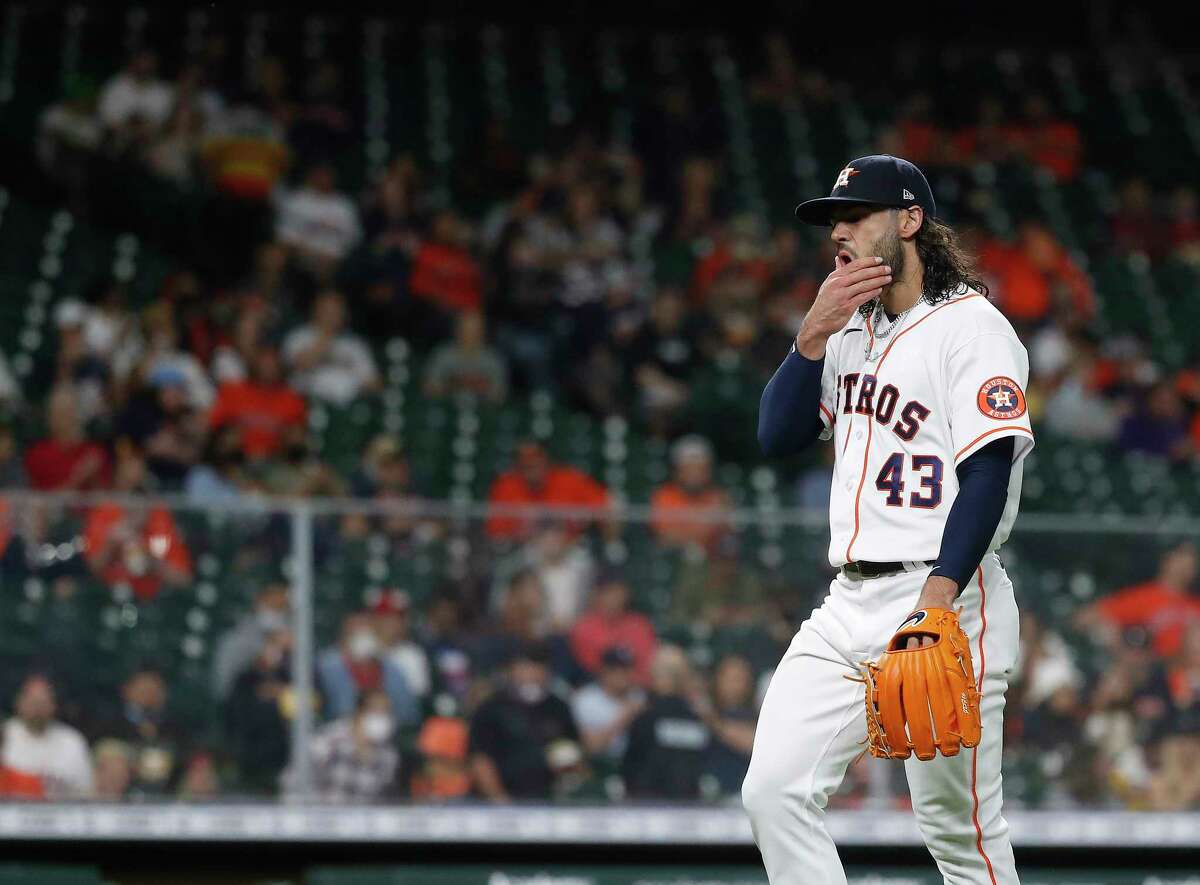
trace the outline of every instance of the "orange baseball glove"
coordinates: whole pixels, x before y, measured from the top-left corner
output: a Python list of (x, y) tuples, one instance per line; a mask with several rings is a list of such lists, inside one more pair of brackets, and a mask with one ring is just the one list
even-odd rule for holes
[[(961, 747), (977, 747), (981, 733), (979, 701), (968, 639), (954, 611), (931, 607), (911, 613), (893, 637), (881, 661), (865, 665), (862, 680), (866, 685), (867, 749), (876, 758), (907, 759), (914, 750), (919, 760), (933, 760), (938, 750), (945, 756), (956, 756)], [(931, 637), (933, 644), (911, 649), (905, 647), (911, 637)]]

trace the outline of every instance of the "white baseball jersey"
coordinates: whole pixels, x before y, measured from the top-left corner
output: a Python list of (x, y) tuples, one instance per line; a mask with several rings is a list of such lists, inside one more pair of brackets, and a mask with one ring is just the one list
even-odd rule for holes
[(827, 341), (820, 408), (824, 439), (832, 439), (836, 453), (830, 511), (830, 564), (837, 568), (851, 561), (912, 561), (937, 559), (947, 517), (958, 491), (956, 465), (986, 444), (1010, 435), (1016, 439), (1006, 507), (989, 551), (1006, 541), (1018, 510), (1023, 460), (1034, 445), (1024, 390), (1028, 380), (1028, 355), (1008, 320), (980, 293), (969, 289), (949, 300), (931, 304), (922, 299), (884, 340), (876, 341), (873, 325), (856, 312), (846, 326)]

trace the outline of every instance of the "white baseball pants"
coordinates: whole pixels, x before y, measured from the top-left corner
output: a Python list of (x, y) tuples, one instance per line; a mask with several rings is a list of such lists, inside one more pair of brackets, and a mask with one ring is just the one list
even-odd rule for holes
[[(824, 810), (865, 738), (864, 685), (842, 677), (858, 675), (858, 664), (879, 658), (901, 622), (913, 609), (930, 568), (854, 582), (839, 571), (824, 602), (800, 628), (774, 674), (761, 709), (752, 756), (742, 795), (771, 885), (844, 885), (847, 881), (834, 844), (824, 825)], [(981, 691), (982, 739), (977, 748), (923, 762), (913, 756), (904, 762), (913, 807), (922, 835), (947, 885), (1016, 885), (1018, 881), (1006, 822), (1002, 816), (1001, 754), (1004, 695), (1018, 652), (1018, 614), (1011, 582), (994, 554), (988, 554), (959, 599), (960, 623), (970, 640), (973, 663)]]

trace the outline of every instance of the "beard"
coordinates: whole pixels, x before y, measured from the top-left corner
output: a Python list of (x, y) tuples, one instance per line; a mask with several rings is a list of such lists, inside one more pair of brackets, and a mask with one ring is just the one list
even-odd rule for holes
[[(894, 282), (900, 280), (904, 277), (906, 257), (897, 228), (893, 228), (882, 235), (868, 254), (874, 254), (883, 258), (883, 263), (892, 268), (892, 276)], [(884, 287), (879, 297), (882, 298), (889, 294), (893, 282)]]

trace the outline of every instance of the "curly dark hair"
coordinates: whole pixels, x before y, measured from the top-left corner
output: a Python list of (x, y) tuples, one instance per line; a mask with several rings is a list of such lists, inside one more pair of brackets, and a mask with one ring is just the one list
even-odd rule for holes
[[(953, 298), (969, 288), (988, 296), (989, 289), (977, 270), (975, 259), (963, 249), (953, 228), (937, 219), (926, 217), (915, 238), (917, 254), (923, 268), (923, 301), (933, 304)], [(872, 301), (858, 308), (864, 317), (869, 317), (876, 302)]]

